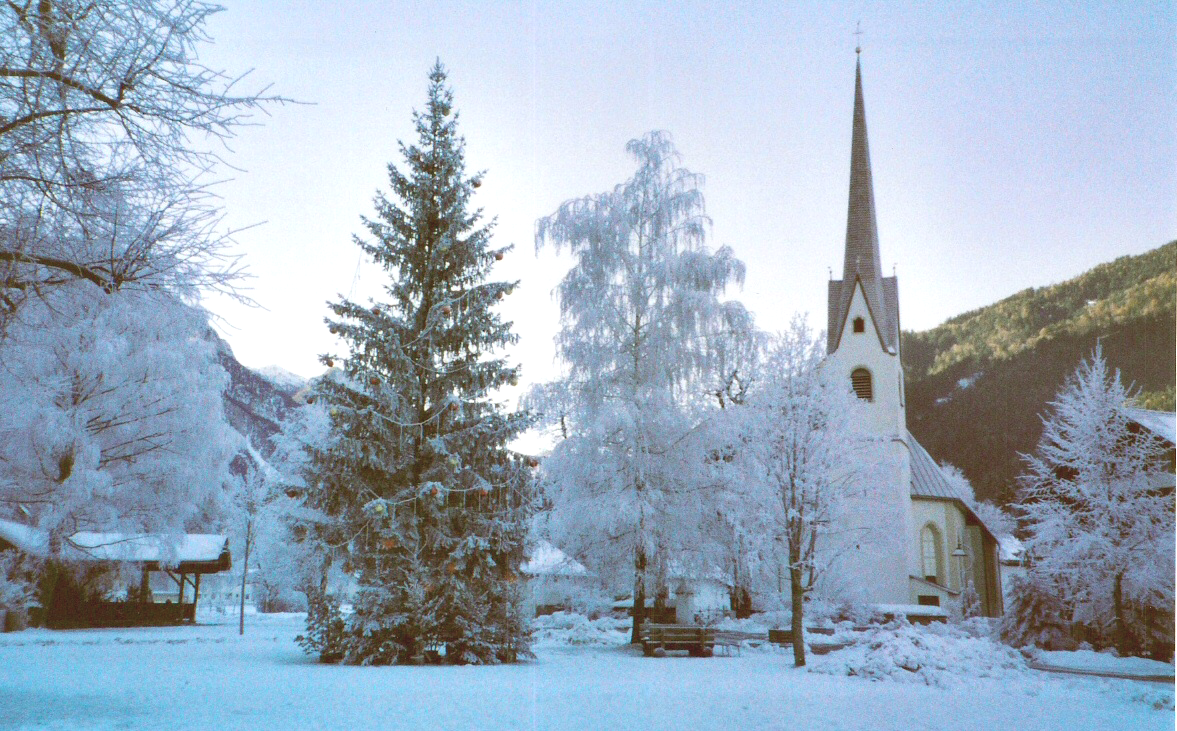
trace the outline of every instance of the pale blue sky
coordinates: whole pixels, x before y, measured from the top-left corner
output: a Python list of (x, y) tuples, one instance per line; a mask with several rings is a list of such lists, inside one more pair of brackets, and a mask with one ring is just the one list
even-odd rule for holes
[(523, 284), (503, 305), (523, 339), (511, 357), (524, 365), (524, 384), (554, 375), (552, 338), (558, 326), (551, 290), (566, 266), (548, 254), (535, 258), (531, 227), (564, 200), (606, 190), (632, 173), (624, 142), (654, 128), (671, 131), (687, 168), (705, 175), (713, 245), (731, 245), (748, 266), (746, 287), (729, 293), (747, 303), (765, 329), (781, 328), (795, 311), (809, 312), (816, 327), (823, 326), (828, 267), (840, 277), (848, 185), (856, 21), (862, 21), (864, 85), (884, 271), (897, 264), (903, 328), (923, 329), (1028, 287), (1059, 282), (1105, 260), (1150, 249), (1177, 237), (1177, 16), (1173, 3), (782, 3), (296, 2), (229, 0), (211, 27), (217, 45), (204, 51), (205, 61), (273, 84), (273, 91), (314, 105), (282, 107), (234, 140), (231, 160), (244, 170), (220, 188), (231, 225), (263, 224), (238, 235), (261, 309), (247, 310), (218, 299), (207, 304), (227, 320), (226, 337), (247, 366), (276, 364), (308, 377), (320, 371), (315, 354), (338, 349), (322, 324), (326, 299), (374, 293), (382, 278), (351, 242), (390, 161), (398, 161), (396, 140), (412, 138), (410, 112), (424, 102), (427, 71), (437, 56), (448, 66), (472, 169), (488, 170), (476, 201), (499, 219), (496, 240), (518, 245), (498, 269)]

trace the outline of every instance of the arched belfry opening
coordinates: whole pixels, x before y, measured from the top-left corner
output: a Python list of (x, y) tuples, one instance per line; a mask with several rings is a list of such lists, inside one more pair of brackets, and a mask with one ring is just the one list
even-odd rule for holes
[(853, 329), (853, 333), (860, 334), (865, 332), (865, 322), (864, 318), (860, 317), (855, 317), (852, 324)]
[(857, 397), (865, 401), (869, 402), (873, 401), (873, 381), (871, 373), (868, 369), (860, 367), (853, 370), (851, 374), (851, 385)]

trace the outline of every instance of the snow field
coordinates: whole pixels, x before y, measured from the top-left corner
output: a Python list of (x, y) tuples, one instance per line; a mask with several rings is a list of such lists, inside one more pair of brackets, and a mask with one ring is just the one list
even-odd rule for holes
[[(618, 620), (589, 620), (569, 615), (537, 620), (536, 661), (510, 666), (424, 667), (349, 667), (320, 665), (301, 653), (291, 640), (302, 628), (302, 615), (259, 615), (247, 619), (246, 636), (238, 637), (235, 622), (192, 627), (58, 632), (35, 630), (0, 636), (0, 729), (166, 729), (177, 731), (223, 729), (489, 729), (813, 729), (886, 731), (904, 729), (1172, 729), (1172, 688), (1133, 681), (1050, 675), (1022, 668), (953, 683), (897, 682), (893, 673), (880, 673), (879, 681), (793, 669), (789, 652), (779, 649), (708, 659), (681, 657), (643, 658), (638, 650), (613, 642), (622, 631)], [(966, 638), (928, 634), (918, 652), (953, 651), (970, 646)], [(886, 643), (916, 647), (917, 630)], [(968, 660), (977, 661), (984, 647), (977, 644)], [(821, 660), (834, 662), (838, 652)]]

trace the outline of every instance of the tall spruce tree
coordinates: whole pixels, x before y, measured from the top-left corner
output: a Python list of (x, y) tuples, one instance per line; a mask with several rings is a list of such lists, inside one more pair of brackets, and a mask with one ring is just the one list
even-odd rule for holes
[[(508, 412), (491, 398), (496, 388), (517, 380), (517, 370), (497, 355), (517, 338), (492, 307), (515, 287), (513, 282), (488, 281), (492, 267), (507, 248), (491, 248), (492, 227), (470, 203), (483, 174), (465, 175), (464, 146), (441, 62), (431, 69), (427, 106), (414, 114), (417, 143), (400, 145), (405, 167), (387, 166), (392, 195), (376, 194), (376, 217), (364, 220), (369, 236), (354, 241), (390, 275), (381, 301), (365, 305), (343, 298), (330, 305), (329, 329), (347, 343), (350, 352), (330, 378), (321, 379), (312, 398), (321, 398), (331, 418), (331, 434), (325, 443), (312, 447), (306, 502), (310, 544), (322, 551), (322, 576), (314, 585), (304, 646), (325, 658), (360, 664), (417, 662), (486, 663), (512, 661), (529, 650), (517, 579), (530, 506), (528, 460), (504, 447), (528, 423), (526, 413)], [(359, 586), (353, 595), (354, 613), (340, 617), (326, 577), (332, 563)], [(324, 365), (335, 367), (335, 357), (323, 356)]]

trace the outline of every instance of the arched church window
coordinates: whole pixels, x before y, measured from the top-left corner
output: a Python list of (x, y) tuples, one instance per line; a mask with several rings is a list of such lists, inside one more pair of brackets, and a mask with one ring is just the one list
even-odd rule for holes
[(928, 524), (921, 530), (921, 559), (923, 575), (926, 580), (936, 583), (940, 583), (939, 578), (940, 554), (941, 550), (939, 533), (933, 524)]
[(856, 317), (853, 321), (853, 333), (865, 333), (865, 323), (864, 318), (860, 317)]
[(852, 371), (851, 376), (852, 387), (857, 397), (868, 402), (873, 401), (873, 386), (871, 372), (865, 368), (857, 368)]

